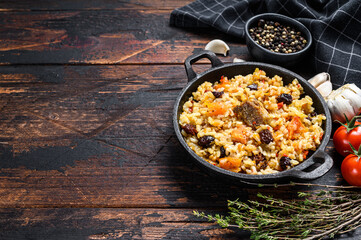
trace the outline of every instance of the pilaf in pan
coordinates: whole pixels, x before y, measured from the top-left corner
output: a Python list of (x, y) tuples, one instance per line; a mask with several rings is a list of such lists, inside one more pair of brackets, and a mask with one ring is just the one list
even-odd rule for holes
[(303, 94), (303, 89), (296, 78), (290, 84), (283, 86), (282, 78), (276, 75), (271, 78), (262, 70), (256, 68), (254, 72), (245, 76), (239, 75), (229, 79), (225, 75), (217, 83), (203, 82), (183, 106), (183, 110), (179, 119), (179, 123), (182, 129), (181, 133), (189, 147), (199, 156), (211, 164), (230, 171), (251, 174), (263, 174), (276, 173), (293, 167), (304, 161), (310, 151), (314, 151), (320, 144), (324, 132), (321, 126), (326, 117), (322, 114), (318, 114), (314, 111), (312, 98)]

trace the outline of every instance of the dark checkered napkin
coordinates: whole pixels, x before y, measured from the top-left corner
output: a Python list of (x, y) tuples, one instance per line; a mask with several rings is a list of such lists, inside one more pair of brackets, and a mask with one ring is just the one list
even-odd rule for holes
[(269, 12), (282, 14), (296, 19), (303, 23), (312, 32), (314, 43), (312, 57), (317, 72), (329, 72), (332, 78), (332, 82), (337, 86), (352, 82), (361, 87), (361, 0), (247, 0), (198, 0), (183, 7), (176, 9), (171, 13), (170, 22), (172, 26), (187, 28), (214, 28), (226, 33), (237, 37), (244, 38), (245, 31), (244, 30), (245, 23), (248, 19), (257, 14)]

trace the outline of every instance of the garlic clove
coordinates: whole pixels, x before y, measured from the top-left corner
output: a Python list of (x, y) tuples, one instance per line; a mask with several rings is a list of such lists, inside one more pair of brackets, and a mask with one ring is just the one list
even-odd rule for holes
[(348, 88), (355, 92), (357, 95), (361, 96), (361, 89), (357, 87), (354, 83), (350, 84), (348, 84), (344, 85), (349, 87)]
[(360, 113), (361, 107), (361, 89), (354, 84), (346, 84), (335, 90), (331, 92), (331, 94), (326, 98), (333, 120), (338, 120), (342, 122), (346, 122), (345, 121), (344, 113), (350, 120), (354, 116)]
[(245, 60), (237, 58), (234, 58), (233, 61), (233, 63), (240, 62), (245, 62)]
[(353, 108), (353, 111), (355, 115), (358, 113), (361, 107), (361, 95), (356, 94), (355, 90), (354, 92), (348, 85), (347, 89), (346, 87), (342, 93), (342, 96), (348, 99), (349, 103)]
[(225, 57), (230, 49), (228, 45), (223, 41), (219, 39), (216, 39), (211, 41), (205, 46), (205, 50), (208, 50), (213, 52), (217, 54), (223, 54)]
[(326, 81), (324, 82), (319, 85), (316, 88), (324, 98), (328, 96), (330, 93), (331, 95), (332, 89), (332, 83), (330, 81)]
[[(355, 115), (361, 113), (361, 89), (359, 88), (353, 83), (354, 84), (348, 84), (350, 89), (351, 90), (358, 96), (358, 99), (353, 101), (352, 102), (355, 113)], [(356, 98), (357, 98), (357, 97), (353, 97)]]
[(354, 116), (352, 107), (349, 103), (349, 101), (342, 96), (340, 95), (339, 95), (334, 98), (334, 99), (327, 101), (328, 106), (330, 110), (334, 121), (337, 120), (341, 122), (345, 122), (345, 119), (344, 114), (346, 114), (347, 118), (350, 119)]
[(316, 75), (307, 81), (311, 84), (316, 88), (323, 83), (327, 81), (330, 81), (330, 75), (328, 73), (324, 72), (320, 73)]

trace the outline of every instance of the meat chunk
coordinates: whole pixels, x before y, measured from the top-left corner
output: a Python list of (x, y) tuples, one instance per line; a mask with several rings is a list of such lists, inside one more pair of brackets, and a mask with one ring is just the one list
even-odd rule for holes
[(233, 110), (239, 120), (241, 120), (246, 124), (254, 128), (259, 125), (264, 123), (265, 125), (268, 114), (267, 110), (262, 106), (260, 102), (256, 100), (251, 100), (253, 101), (247, 101), (244, 103), (240, 105), (235, 107)]

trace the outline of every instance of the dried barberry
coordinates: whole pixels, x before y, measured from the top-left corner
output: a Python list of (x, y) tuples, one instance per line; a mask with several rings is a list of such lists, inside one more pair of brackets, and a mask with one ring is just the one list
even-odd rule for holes
[(206, 148), (210, 147), (213, 142), (214, 142), (215, 138), (212, 136), (206, 135), (198, 139), (198, 144), (203, 147)]
[(186, 125), (182, 126), (182, 129), (188, 134), (192, 135), (196, 135), (197, 133), (196, 126), (191, 124), (184, 124)]
[(282, 158), (281, 156), (280, 162), (280, 166), (282, 170), (286, 170), (290, 165), (291, 167), (291, 159), (289, 157), (285, 156), (283, 156)]
[(277, 97), (277, 101), (279, 102), (282, 102), (287, 105), (291, 104), (293, 100), (291, 95), (289, 94), (284, 93), (282, 94), (281, 95)]
[(271, 134), (270, 130), (266, 129), (264, 129), (260, 131), (259, 134), (260, 138), (262, 143), (268, 144), (274, 141), (272, 133)]

